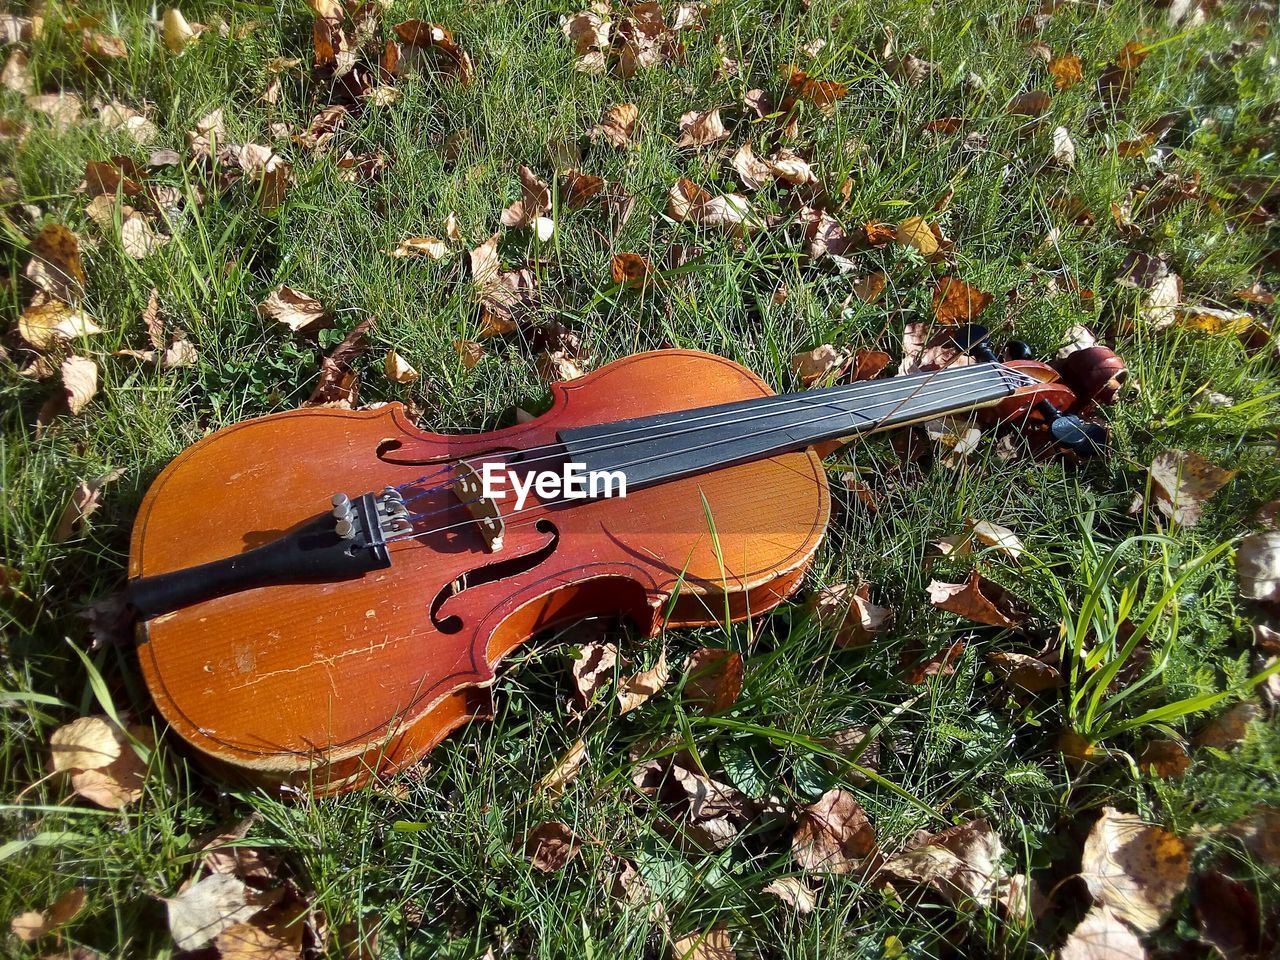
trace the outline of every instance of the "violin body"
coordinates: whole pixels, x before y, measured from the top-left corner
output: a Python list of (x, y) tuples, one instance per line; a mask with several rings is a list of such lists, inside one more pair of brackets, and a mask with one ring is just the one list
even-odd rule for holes
[[(413, 508), (437, 516), (420, 534), (388, 543), (391, 565), (347, 580), (259, 586), (204, 600), (140, 622), (137, 649), (146, 682), (165, 721), (220, 772), (263, 785), (297, 785), (320, 793), (344, 790), (414, 763), (450, 732), (486, 710), (498, 661), (540, 631), (591, 615), (626, 616), (645, 632), (756, 616), (796, 590), (823, 536), (829, 512), (829, 495), (820, 458), (809, 450), (726, 467), (608, 498), (539, 504), (536, 523), (508, 522), (501, 549), (493, 550), (463, 503), (448, 489), (424, 492)], [(506, 461), (522, 450), (555, 443), (560, 430), (768, 396), (772, 391), (758, 376), (726, 359), (691, 351), (670, 350), (627, 357), (571, 382), (554, 384), (552, 409), (530, 422), (483, 434), (447, 436), (418, 431), (396, 403), (371, 411), (308, 409), (269, 416), (225, 428), (193, 445), (164, 470), (145, 497), (134, 529), (129, 568), (131, 578), (151, 577), (251, 551), (327, 510), (331, 495), (409, 484), (453, 461)]]

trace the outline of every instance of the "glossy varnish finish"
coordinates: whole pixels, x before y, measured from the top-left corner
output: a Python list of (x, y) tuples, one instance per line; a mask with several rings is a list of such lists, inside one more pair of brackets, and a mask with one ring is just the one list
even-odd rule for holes
[[(449, 493), (433, 494), (412, 505), (416, 511), (442, 511), (419, 525), (425, 536), (392, 544), (393, 566), (345, 582), (252, 588), (154, 618), (140, 626), (139, 658), (157, 705), (173, 729), (213, 763), (261, 783), (308, 782), (316, 790), (339, 790), (412, 763), (468, 718), (484, 713), (497, 662), (516, 646), (550, 626), (596, 613), (628, 616), (646, 631), (749, 616), (770, 608), (794, 590), (820, 542), (830, 507), (820, 459), (811, 452), (790, 454), (633, 491), (625, 498), (578, 501), (508, 517), (504, 549), (490, 554), (464, 507)], [(553, 386), (553, 409), (533, 422), (482, 435), (444, 436), (422, 433), (407, 423), (398, 404), (367, 412), (306, 410), (262, 418), (222, 430), (190, 448), (160, 475), (143, 504), (133, 536), (130, 576), (153, 575), (240, 553), (325, 510), (332, 492), (355, 494), (412, 481), (451, 459), (502, 460), (514, 451), (553, 442), (559, 429), (769, 395), (769, 388), (751, 372), (716, 356), (676, 350), (630, 356), (578, 380)]]

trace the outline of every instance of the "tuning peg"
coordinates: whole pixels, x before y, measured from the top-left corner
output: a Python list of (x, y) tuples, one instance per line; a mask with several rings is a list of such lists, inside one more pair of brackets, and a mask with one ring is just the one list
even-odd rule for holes
[(1101, 454), (1106, 451), (1107, 437), (1106, 430), (1101, 425), (1087, 422), (1074, 415), (1060, 414), (1050, 422), (1050, 433), (1058, 444), (1065, 450), (1081, 458), (1087, 458)]
[(989, 330), (984, 326), (977, 324), (965, 324), (957, 327), (951, 334), (952, 341), (960, 350), (980, 360), (987, 361), (992, 361), (996, 359), (987, 342), (990, 336)]
[(1025, 360), (1029, 360), (1033, 359), (1034, 354), (1030, 345), (1023, 341), (1019, 340), (1009, 340), (1005, 345), (1003, 352), (1005, 361)]

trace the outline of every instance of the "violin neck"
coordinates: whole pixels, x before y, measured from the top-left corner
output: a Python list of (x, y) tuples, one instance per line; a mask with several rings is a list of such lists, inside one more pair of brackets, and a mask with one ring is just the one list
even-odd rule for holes
[(1000, 363), (985, 363), (779, 396), (772, 396), (673, 413), (563, 430), (559, 436), (572, 463), (583, 463), (588, 470), (623, 472), (629, 489), (806, 448), (823, 441), (860, 435), (988, 405), (1011, 395), (1022, 383), (1018, 376)]

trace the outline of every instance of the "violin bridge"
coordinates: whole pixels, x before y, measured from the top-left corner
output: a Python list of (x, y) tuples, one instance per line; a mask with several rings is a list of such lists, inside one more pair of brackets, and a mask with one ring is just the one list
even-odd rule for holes
[(502, 550), (505, 531), (505, 525), (497, 504), (483, 495), (483, 487), (480, 477), (472, 467), (463, 460), (456, 464), (457, 477), (451, 485), (452, 492), (473, 517), (490, 553)]

